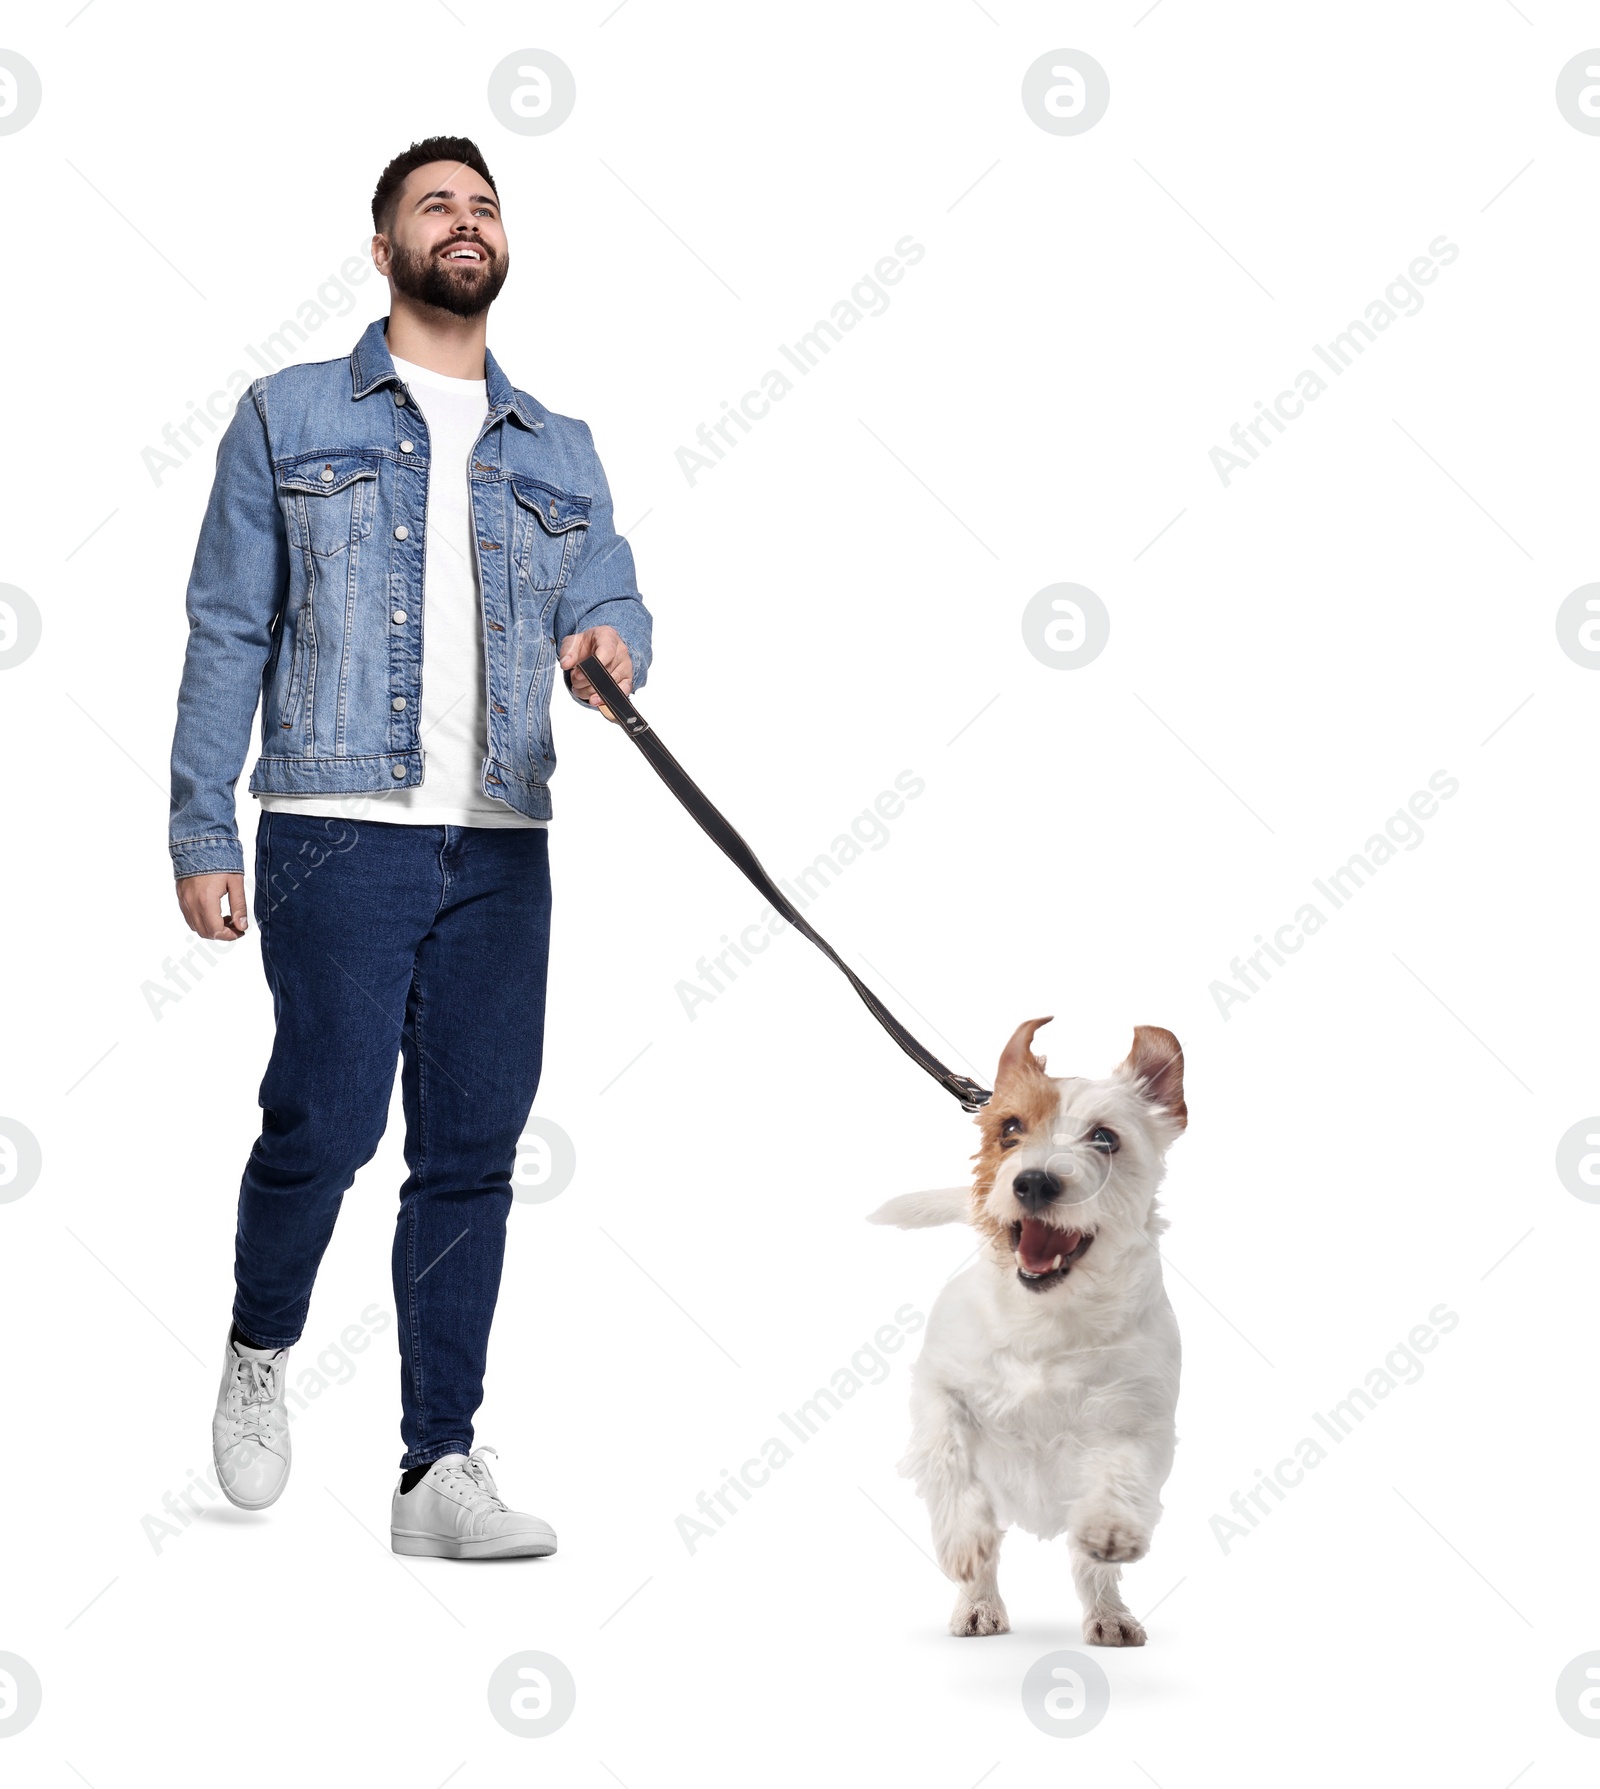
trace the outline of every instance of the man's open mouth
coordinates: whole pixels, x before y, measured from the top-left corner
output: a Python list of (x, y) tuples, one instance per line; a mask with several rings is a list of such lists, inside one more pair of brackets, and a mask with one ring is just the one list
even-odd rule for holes
[(444, 251), (441, 258), (452, 261), (465, 261), (475, 263), (484, 263), (487, 258), (483, 250), (472, 245), (461, 244)]
[(1086, 1253), (1093, 1241), (1093, 1233), (1057, 1228), (1038, 1218), (1029, 1217), (1011, 1224), (1010, 1235), (1019, 1281), (1030, 1290), (1041, 1291), (1061, 1282), (1071, 1270), (1072, 1264)]

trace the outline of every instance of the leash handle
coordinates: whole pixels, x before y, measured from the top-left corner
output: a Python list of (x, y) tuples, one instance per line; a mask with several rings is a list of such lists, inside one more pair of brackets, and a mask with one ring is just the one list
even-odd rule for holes
[(977, 1112), (993, 1095), (979, 1083), (948, 1068), (911, 1034), (798, 911), (761, 864), (747, 843), (697, 786), (597, 658), (591, 655), (578, 666), (602, 699), (606, 709), (638, 747), (671, 792), (719, 848), (795, 929), (803, 934), (841, 970), (874, 1017), (908, 1056), (952, 1094), (967, 1112)]

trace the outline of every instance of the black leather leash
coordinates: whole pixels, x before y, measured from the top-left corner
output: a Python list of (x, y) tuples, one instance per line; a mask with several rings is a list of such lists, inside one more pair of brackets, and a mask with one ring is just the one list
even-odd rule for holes
[(800, 913), (764, 869), (747, 843), (693, 781), (596, 657), (591, 656), (580, 662), (579, 668), (601, 696), (608, 712), (616, 719), (675, 797), (723, 852), (795, 929), (803, 934), (842, 971), (868, 1009), (904, 1052), (960, 1102), (964, 1110), (975, 1113), (993, 1096), (976, 1082), (949, 1069), (910, 1034)]

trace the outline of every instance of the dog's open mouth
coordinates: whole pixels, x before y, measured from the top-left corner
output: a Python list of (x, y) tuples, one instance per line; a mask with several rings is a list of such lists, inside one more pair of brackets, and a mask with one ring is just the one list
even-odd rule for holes
[(1037, 1218), (1030, 1217), (1013, 1223), (1009, 1230), (1020, 1282), (1030, 1290), (1044, 1290), (1060, 1282), (1071, 1270), (1071, 1266), (1087, 1252), (1093, 1240), (1092, 1233), (1057, 1228)]

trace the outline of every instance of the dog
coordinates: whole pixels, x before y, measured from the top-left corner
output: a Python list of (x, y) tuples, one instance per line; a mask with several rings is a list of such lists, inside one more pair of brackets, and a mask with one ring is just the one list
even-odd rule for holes
[(870, 1215), (872, 1221), (911, 1229), (967, 1221), (980, 1233), (983, 1253), (938, 1294), (913, 1372), (912, 1439), (899, 1467), (928, 1505), (940, 1568), (960, 1587), (949, 1632), (978, 1637), (1010, 1631), (997, 1580), (1002, 1532), (1012, 1523), (1045, 1540), (1066, 1532), (1086, 1643), (1111, 1646), (1143, 1646), (1147, 1635), (1119, 1595), (1120, 1567), (1147, 1554), (1174, 1454), (1181, 1340), (1162, 1282), (1157, 1238), (1167, 1225), (1156, 1206), (1167, 1150), (1186, 1127), (1182, 1048), (1167, 1029), (1137, 1026), (1130, 1055), (1105, 1079), (1051, 1078), (1030, 1046), (1045, 1018), (1020, 1025), (1000, 1057), (993, 1097), (976, 1118), (983, 1135), (972, 1186), (899, 1196)]

